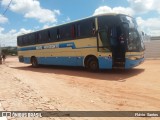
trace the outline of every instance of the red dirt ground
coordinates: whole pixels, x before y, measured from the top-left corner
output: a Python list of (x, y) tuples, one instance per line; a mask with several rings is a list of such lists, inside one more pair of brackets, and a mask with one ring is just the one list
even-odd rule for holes
[[(42, 66), (39, 68), (32, 68), (31, 65), (27, 65), (22, 63), (19, 63), (17, 57), (8, 57), (5, 62), (0, 67), (1, 71), (0, 72), (0, 102), (5, 110), (9, 111), (14, 110), (14, 111), (21, 110), (48, 110), (52, 111), (56, 110), (75, 111), (113, 111), (160, 111), (160, 60), (147, 60), (142, 64), (134, 69), (128, 70), (108, 70), (102, 71), (98, 73), (91, 73), (86, 71), (82, 68), (64, 67), (46, 66)], [(95, 120), (99, 119), (108, 120), (115, 120), (123, 119), (127, 120), (134, 119), (138, 120), (159, 119), (157, 118), (136, 118), (131, 118), (40, 118), (43, 119), (51, 119), (62, 120), (60, 119), (68, 120), (73, 119)]]

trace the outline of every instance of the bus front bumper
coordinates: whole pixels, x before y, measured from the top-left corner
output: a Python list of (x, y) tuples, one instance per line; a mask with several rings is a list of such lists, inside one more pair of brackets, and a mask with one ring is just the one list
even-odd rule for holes
[(126, 58), (125, 63), (125, 69), (130, 69), (139, 65), (144, 62), (144, 58), (140, 58), (140, 59), (133, 60)]

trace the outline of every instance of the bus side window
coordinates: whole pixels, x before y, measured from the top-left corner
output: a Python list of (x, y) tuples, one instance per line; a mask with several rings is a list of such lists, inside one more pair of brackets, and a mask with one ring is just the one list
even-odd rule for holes
[(28, 37), (28, 44), (30, 45), (32, 40), (31, 39), (31, 34), (29, 34)]
[(81, 29), (80, 24), (77, 24), (77, 33), (76, 33), (78, 38), (79, 37), (81, 36), (81, 31), (80, 33)]
[(84, 37), (89, 37), (93, 36), (92, 31), (93, 30), (92, 25), (92, 20), (85, 20), (81, 22), (80, 23), (81, 27), (80, 25), (81, 29), (80, 28), (81, 37), (86, 38)]
[(24, 35), (21, 40), (22, 46), (24, 46)]
[(35, 44), (39, 44), (38, 43), (39, 36), (38, 33), (35, 33)]
[(96, 30), (95, 26), (95, 22), (93, 20), (92, 27), (92, 32), (93, 36), (95, 36)]
[(28, 45), (28, 38), (29, 37), (25, 36), (23, 38), (23, 44), (24, 46)]
[(48, 31), (48, 39), (49, 43), (51, 41), (51, 37), (49, 29)]
[(17, 42), (18, 46), (22, 46), (23, 45), (22, 42), (22, 37), (18, 37), (17, 40)]
[(22, 41), (23, 46), (25, 46), (25, 36), (23, 36)]
[(41, 38), (41, 34), (42, 33), (38, 32), (36, 34), (36, 42), (37, 44), (42, 43)]
[(38, 34), (38, 43), (42, 43), (42, 37), (40, 31)]
[(52, 41), (56, 41), (57, 39), (57, 29), (53, 28), (52, 28), (49, 30), (50, 34), (50, 40)]
[(71, 37), (73, 37), (71, 33), (75, 31), (73, 30), (74, 31), (70, 31), (72, 30), (72, 25), (70, 24), (66, 25), (61, 26), (61, 37), (60, 35), (62, 41), (63, 40), (72, 40), (73, 38)]
[(34, 34), (35, 33), (32, 33), (28, 35), (28, 41), (29, 45), (31, 45), (35, 44), (34, 39), (35, 39)]
[(40, 32), (41, 34), (41, 43), (48, 43), (49, 42), (48, 37), (48, 30), (44, 30)]
[(57, 40), (61, 39), (60, 38), (60, 31), (61, 30), (57, 29)]
[(75, 25), (72, 25), (71, 34), (73, 39), (76, 38), (76, 29)]
[(35, 42), (36, 36), (35, 38), (35, 33), (32, 33), (32, 43), (33, 45), (36, 44)]

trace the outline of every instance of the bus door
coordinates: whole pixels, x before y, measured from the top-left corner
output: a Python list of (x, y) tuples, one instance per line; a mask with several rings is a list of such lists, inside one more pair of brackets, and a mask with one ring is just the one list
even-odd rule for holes
[(99, 54), (99, 56), (103, 58), (103, 62), (100, 66), (102, 67), (100, 68), (111, 69), (112, 67), (112, 57), (111, 59), (112, 54), (111, 50), (110, 41), (108, 35), (108, 28), (106, 27), (107, 28), (103, 28), (98, 30), (97, 43), (97, 47)]
[(111, 51), (110, 43), (108, 35), (108, 30), (104, 28), (104, 29), (99, 30), (98, 44), (98, 51), (101, 52), (105, 52), (106, 54), (106, 52), (110, 53)]
[(112, 26), (110, 29), (110, 34), (109, 38), (110, 36), (110, 41), (112, 53), (112, 62), (113, 60), (112, 64), (112, 67), (115, 68), (124, 68), (125, 66), (125, 40), (124, 35), (122, 31), (122, 28), (119, 26)]

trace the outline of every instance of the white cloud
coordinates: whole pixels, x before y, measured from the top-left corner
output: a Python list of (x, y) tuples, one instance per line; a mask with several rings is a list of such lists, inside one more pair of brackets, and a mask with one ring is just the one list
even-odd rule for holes
[(52, 27), (48, 24), (45, 24), (42, 29), (48, 29), (46, 28)]
[(131, 8), (127, 7), (126, 8), (122, 7), (117, 7), (111, 8), (108, 6), (100, 6), (100, 7), (96, 9), (93, 15), (96, 15), (106, 13), (120, 13), (130, 15), (134, 15), (134, 12)]
[(121, 13), (129, 15), (132, 15), (130, 16), (134, 15), (134, 12), (131, 8), (127, 7), (128, 8), (121, 7), (115, 7), (114, 9), (113, 7), (113, 12), (117, 13)]
[(0, 27), (0, 41), (1, 45), (6, 46), (17, 46), (17, 36), (28, 33), (34, 31), (32, 30), (27, 30), (23, 28), (22, 28), (18, 31), (17, 31), (14, 29), (13, 29), (6, 33), (4, 32), (4, 28)]
[[(60, 11), (58, 10), (54, 10), (52, 11), (48, 9), (45, 9), (40, 6), (40, 2), (37, 0), (12, 0), (12, 2), (10, 6), (10, 10), (14, 12), (23, 14), (25, 16), (23, 17), (30, 18), (34, 18), (38, 20), (39, 22), (44, 23), (48, 22), (51, 23), (57, 22), (57, 15), (60, 15)], [(0, 3), (4, 6), (7, 6), (9, 4), (10, 0), (2, 0), (2, 3)]]
[(35, 18), (39, 20), (39, 22), (43, 23), (48, 22), (52, 23), (57, 22), (56, 16), (57, 12), (52, 11), (45, 9), (39, 9), (38, 12), (34, 11), (31, 11), (25, 14), (25, 17), (28, 18)]
[(24, 28), (22, 28), (19, 30), (20, 31), (15, 34), (20, 35), (28, 33), (33, 32), (33, 30), (27, 30)]
[(0, 27), (0, 33), (4, 31), (4, 28)]
[(139, 17), (136, 19), (139, 26), (144, 32), (150, 35), (155, 36), (160, 36), (160, 18), (150, 18), (145, 20), (140, 17)]
[(160, 13), (160, 1), (158, 0), (128, 0), (129, 3), (131, 8), (137, 13), (146, 13), (152, 10), (156, 11)]
[[(158, 0), (128, 0), (129, 3), (131, 8), (133, 9), (136, 14), (145, 14), (151, 11), (154, 12), (158, 12), (160, 15), (160, 1)], [(141, 17), (137, 17), (136, 19), (139, 26), (143, 31), (150, 35), (155, 36), (160, 36), (160, 16), (155, 17), (157, 18), (152, 18), (144, 19)]]
[(71, 21), (70, 17), (67, 17), (63, 22), (62, 20), (62, 24), (63, 24), (67, 23)]
[(61, 15), (60, 10), (54, 10), (54, 13), (58, 15), (60, 15), (60, 13)]
[(35, 26), (34, 29), (34, 30), (38, 30), (40, 27), (39, 26)]
[(100, 7), (96, 9), (93, 15), (96, 15), (106, 13), (111, 13), (112, 11), (112, 9), (110, 7), (106, 6), (100, 6)]
[(67, 17), (66, 20), (68, 22), (72, 21), (71, 20), (70, 17)]
[(0, 24), (2, 24), (8, 22), (8, 18), (7, 18), (4, 16), (0, 14)]
[(56, 26), (58, 24), (46, 24), (41, 28), (44, 29), (45, 29)]

